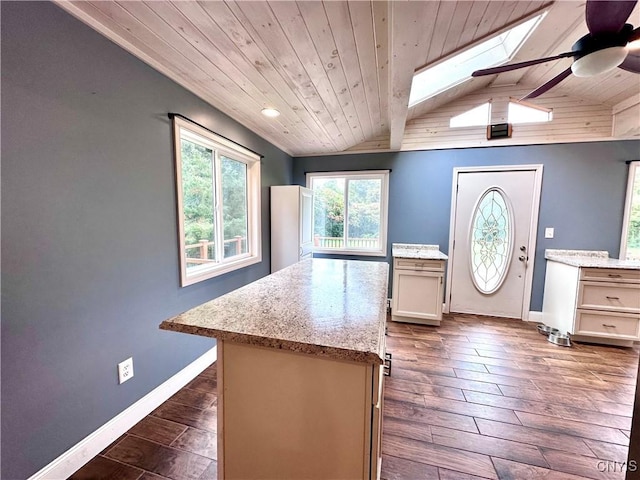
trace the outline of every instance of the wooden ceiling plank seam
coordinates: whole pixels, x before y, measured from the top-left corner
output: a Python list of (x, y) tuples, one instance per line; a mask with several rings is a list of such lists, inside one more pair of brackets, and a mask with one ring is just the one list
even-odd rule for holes
[(445, 1), (440, 4), (431, 41), (429, 45), (429, 52), (425, 64), (430, 65), (439, 59), (442, 58), (443, 54), (444, 43), (455, 12), (456, 6), (458, 2), (450, 1)]
[[(246, 98), (250, 102), (255, 102), (255, 107), (251, 107), (254, 111), (262, 108), (255, 98), (245, 95), (245, 90), (231, 79), (229, 75), (221, 70), (218, 66), (212, 63), (208, 57), (199, 50), (183, 49), (179, 46), (189, 46), (190, 44), (178, 31), (144, 2), (124, 2), (124, 5), (117, 3), (134, 18), (146, 27), (150, 31), (157, 33), (158, 38), (162, 38), (166, 44), (175, 49), (178, 54), (189, 60), (193, 63), (194, 67), (203, 71), (218, 84), (222, 86), (229, 92), (230, 98)], [(276, 129), (275, 125), (271, 124), (269, 128)]]
[(339, 100), (355, 139), (359, 143), (366, 139), (345, 74), (337, 48), (334, 41), (329, 22), (321, 2), (302, 1), (298, 3), (298, 7), (330, 82)]
[(451, 52), (455, 51), (463, 31), (464, 26), (466, 23), (472, 9), (473, 2), (467, 1), (457, 1), (455, 10), (444, 41), (441, 54), (447, 55)]
[(379, 95), (379, 105), (381, 121), (381, 131), (387, 132), (389, 128), (389, 109), (388, 100), (390, 80), (389, 77), (389, 48), (390, 38), (389, 33), (390, 1), (381, 1), (375, 0), (372, 1), (376, 55), (376, 62), (378, 78)]
[[(268, 37), (262, 38), (267, 48), (278, 47), (279, 53), (271, 51), (279, 62), (280, 58), (288, 59), (286, 64), (282, 64), (283, 68), (297, 84), (301, 92), (306, 92), (305, 97), (323, 125), (331, 135), (335, 136), (334, 140), (342, 151), (350, 145), (349, 139), (343, 135), (343, 130), (349, 130), (349, 136), (353, 137), (350, 129), (340, 128), (338, 111), (342, 116), (342, 111), (329, 82), (323, 68), (318, 66), (319, 57), (307, 62), (302, 60), (294, 42), (292, 42), (269, 2), (252, 2), (251, 15), (260, 22), (260, 15), (265, 15), (268, 25), (261, 24), (261, 29), (256, 28), (259, 35), (261, 31)], [(317, 71), (322, 86), (317, 85), (313, 75), (309, 74), (309, 69)], [(236, 2), (247, 16), (247, 8), (243, 9), (248, 3)], [(296, 6), (294, 2), (273, 2), (277, 4), (283, 4)], [(305, 24), (301, 22), (303, 32), (308, 36)], [(312, 56), (315, 51), (310, 41)], [(294, 67), (290, 72), (289, 67)]]
[(357, 111), (359, 120), (366, 138), (373, 137), (374, 127), (368, 106), (361, 73), (359, 66), (355, 67), (355, 62), (346, 61), (356, 56), (356, 47), (355, 40), (348, 15), (348, 8), (345, 2), (335, 1), (323, 2), (322, 3), (326, 16), (328, 20), (346, 80)]
[(580, 92), (580, 97), (588, 99), (596, 95), (602, 98), (602, 103), (612, 106), (617, 103), (613, 98), (621, 92), (626, 91), (633, 87), (633, 83), (636, 83), (636, 91), (640, 91), (640, 80), (635, 82), (637, 75), (620, 69), (616, 69), (602, 79), (592, 78), (590, 84)]
[(233, 44), (240, 53), (246, 58), (248, 63), (254, 66), (272, 87), (280, 93), (313, 135), (313, 138), (305, 138), (306, 142), (316, 143), (316, 138), (326, 149), (330, 144), (325, 131), (320, 128), (319, 121), (316, 116), (310, 113), (300, 97), (294, 93), (294, 86), (287, 75), (275, 68), (271, 60), (255, 41), (251, 34), (225, 3), (217, 2), (198, 2), (201, 7)]
[(489, 3), (483, 17), (475, 33), (474, 37), (474, 41), (483, 38), (491, 33), (493, 24), (496, 18), (499, 14), (505, 2), (492, 0)]
[[(281, 115), (274, 119), (272, 123), (279, 125), (283, 132), (288, 131), (301, 139), (310, 136), (306, 128), (301, 128), (302, 124), (291, 120), (295, 115), (286, 102), (269, 95), (272, 91), (271, 87), (265, 88), (263, 77), (258, 78), (254, 75), (252, 79), (247, 76), (256, 70), (248, 68), (241, 70), (215, 45), (204, 31), (214, 31), (211, 22), (205, 23), (208, 17), (195, 2), (177, 2), (181, 7), (193, 15), (188, 16), (176, 5), (170, 2), (152, 2), (149, 6), (170, 25), (173, 29), (221, 70), (249, 96), (259, 103), (260, 108), (252, 112), (257, 115), (258, 111), (265, 107), (270, 106), (279, 109)], [(200, 11), (189, 10), (194, 7)], [(247, 114), (252, 114), (248, 109)]]
[(418, 52), (418, 58), (414, 70), (417, 71), (427, 66), (429, 56), (430, 46), (433, 40), (435, 33), (436, 27), (442, 6), (443, 2), (439, 1), (429, 2), (429, 5), (424, 10), (424, 18), (427, 23), (421, 36), (422, 42), (422, 54)]
[(362, 1), (360, 2), (348, 2), (349, 10), (349, 15), (354, 35), (357, 56), (363, 80), (364, 88), (373, 128), (374, 136), (382, 131), (379, 96), (378, 73), (376, 59), (374, 25), (372, 6), (370, 1)]
[(498, 14), (494, 17), (493, 22), (487, 36), (493, 36), (493, 32), (496, 32), (504, 28), (509, 23), (508, 21), (516, 7), (521, 2), (515, 1), (509, 1), (507, 2), (503, 2), (502, 8), (499, 10)]
[(319, 126), (334, 145), (337, 150), (345, 149), (347, 143), (324, 104), (320, 95), (297, 56), (269, 6), (266, 2), (244, 2), (228, 1), (227, 4), (234, 13), (241, 23), (250, 24), (255, 35), (253, 40), (260, 43), (261, 50), (270, 52), (272, 65), (283, 72), (293, 84), (294, 91), (299, 93), (301, 99), (311, 113), (317, 118)]
[(464, 46), (473, 42), (477, 29), (481, 22), (489, 3), (488, 1), (473, 1), (471, 10), (467, 16), (454, 50), (459, 50)]
[[(291, 144), (276, 140), (278, 136), (268, 129), (263, 127), (248, 117), (229, 102), (222, 100), (226, 95), (213, 94), (210, 86), (211, 82), (217, 83), (215, 79), (210, 79), (205, 73), (200, 80), (191, 74), (187, 75), (186, 71), (193, 71), (193, 64), (185, 59), (183, 69), (179, 68), (180, 61), (178, 61), (178, 72), (168, 67), (171, 63), (162, 53), (157, 50), (158, 45), (173, 51), (172, 47), (161, 40), (157, 36), (120, 6), (113, 2), (98, 2), (102, 8), (98, 8), (94, 3), (82, 1), (65, 4), (74, 6), (96, 20), (103, 19), (105, 28), (103, 34), (146, 62), (161, 73), (191, 91), (235, 120), (251, 129), (268, 141), (272, 142), (291, 155), (294, 150)], [(140, 37), (140, 33), (153, 37), (154, 49)], [(127, 27), (120, 25), (127, 17), (137, 24), (132, 24)], [(226, 91), (225, 87), (220, 85), (213, 91)], [(121, 38), (120, 43), (114, 37)], [(196, 86), (191, 86), (194, 81)]]
[(426, 39), (430, 37), (433, 31), (428, 29), (422, 30), (416, 25), (421, 25), (426, 19), (435, 18), (434, 11), (438, 11), (442, 4), (433, 2), (406, 2), (394, 1), (391, 7), (391, 42), (390, 57), (391, 79), (389, 103), (390, 119), (390, 149), (394, 150), (400, 148), (407, 119), (409, 99), (415, 68), (420, 57), (420, 50), (423, 46)]
[[(315, 131), (310, 129), (300, 116), (300, 112), (305, 110), (294, 95), (285, 95), (288, 91), (272, 84), (238, 48), (226, 33), (204, 9), (198, 2), (172, 2), (173, 6), (182, 12), (201, 33), (211, 45), (215, 46), (227, 60), (225, 64), (230, 63), (239, 70), (263, 93), (265, 101), (264, 107), (273, 107), (279, 110), (282, 116), (290, 121), (297, 129), (301, 138), (315, 137)], [(300, 107), (294, 110), (291, 106), (296, 104)]]
[(275, 17), (287, 38), (301, 64), (314, 84), (327, 110), (333, 119), (346, 142), (347, 147), (357, 143), (338, 97), (328, 76), (325, 68), (296, 3), (292, 2), (271, 2), (270, 7)]

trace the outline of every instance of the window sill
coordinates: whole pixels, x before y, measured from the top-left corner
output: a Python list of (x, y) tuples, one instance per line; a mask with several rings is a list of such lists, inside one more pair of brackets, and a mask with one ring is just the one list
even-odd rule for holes
[(261, 262), (261, 255), (254, 255), (256, 256), (244, 257), (244, 258), (218, 265), (214, 268), (199, 272), (191, 275), (187, 275), (182, 278), (182, 287), (188, 286), (204, 280), (212, 278)]

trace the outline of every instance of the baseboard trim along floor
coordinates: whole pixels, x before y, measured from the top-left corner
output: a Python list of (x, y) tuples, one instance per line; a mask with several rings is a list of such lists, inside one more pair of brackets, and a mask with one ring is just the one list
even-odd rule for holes
[(29, 478), (29, 480), (60, 479), (67, 478), (83, 466), (118, 438), (181, 389), (216, 361), (218, 348), (214, 347), (112, 419), (65, 452), (49, 464)]

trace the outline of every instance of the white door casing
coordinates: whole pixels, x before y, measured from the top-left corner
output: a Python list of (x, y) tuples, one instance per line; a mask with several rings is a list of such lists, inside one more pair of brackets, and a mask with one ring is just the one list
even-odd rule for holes
[[(528, 319), (532, 282), (542, 175), (542, 165), (525, 165), (521, 166), (461, 168), (454, 169), (449, 250), (449, 271), (447, 277), (447, 294), (444, 311), (481, 314), (503, 317)], [(497, 224), (509, 226), (496, 244), (493, 243)], [(472, 221), (476, 228), (473, 233), (476, 255), (472, 255)], [(480, 202), (485, 209), (477, 215), (478, 222), (474, 222)], [(502, 266), (505, 276), (499, 275)]]

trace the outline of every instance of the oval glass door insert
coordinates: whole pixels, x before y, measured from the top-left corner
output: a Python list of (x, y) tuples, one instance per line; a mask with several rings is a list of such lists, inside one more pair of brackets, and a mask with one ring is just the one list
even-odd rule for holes
[(506, 276), (512, 255), (513, 247), (513, 218), (509, 202), (504, 192), (496, 187), (491, 187), (480, 196), (473, 214), (470, 227), (470, 267), (472, 280), (477, 290), (484, 294), (491, 294), (500, 288)]

